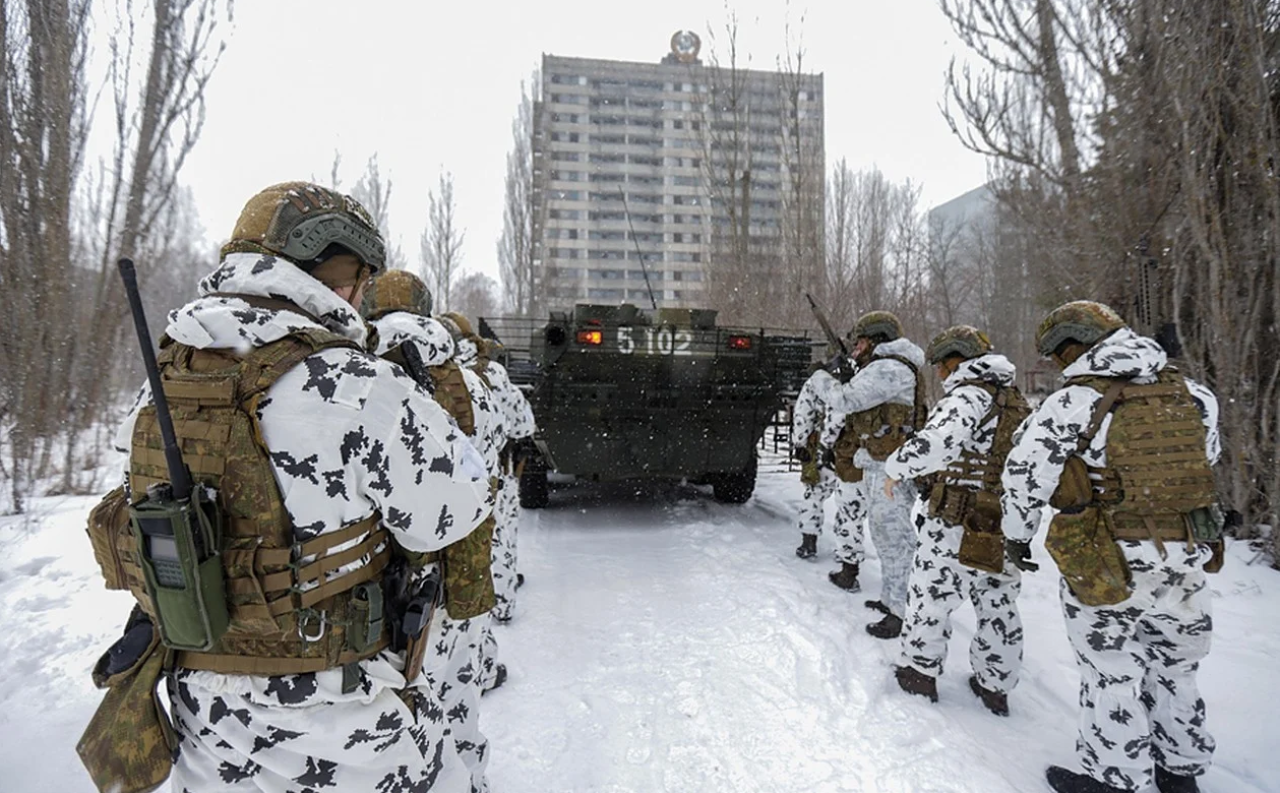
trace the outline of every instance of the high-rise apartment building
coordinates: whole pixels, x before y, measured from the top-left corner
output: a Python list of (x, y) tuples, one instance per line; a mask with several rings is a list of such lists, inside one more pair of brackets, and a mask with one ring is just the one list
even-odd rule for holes
[(780, 249), (802, 166), (816, 174), (817, 189), (806, 192), (807, 214), (821, 219), (823, 172), (823, 76), (715, 68), (697, 60), (697, 35), (681, 31), (672, 38), (672, 52), (660, 63), (639, 63), (543, 55), (542, 94), (534, 113), (534, 240), (543, 275), (542, 294), (551, 306), (579, 301), (649, 305), (650, 289), (659, 307), (705, 306), (708, 272), (725, 262), (729, 226), (747, 234), (738, 237)]

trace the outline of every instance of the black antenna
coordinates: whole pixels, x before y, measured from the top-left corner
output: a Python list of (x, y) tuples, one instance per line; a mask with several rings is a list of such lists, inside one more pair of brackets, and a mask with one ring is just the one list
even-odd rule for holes
[(629, 230), (639, 258), (647, 289), (653, 310), (658, 311), (645, 261), (644, 255), (640, 248), (635, 233), (625, 194), (625, 190), (621, 190), (620, 194), (623, 204)]
[(138, 288), (134, 263), (128, 258), (120, 258), (118, 262), (118, 267), (130, 305), (149, 381), (164, 446), (164, 452), (174, 499), (180, 501), (189, 498), (192, 490), (191, 478), (181, 456), (167, 403)]

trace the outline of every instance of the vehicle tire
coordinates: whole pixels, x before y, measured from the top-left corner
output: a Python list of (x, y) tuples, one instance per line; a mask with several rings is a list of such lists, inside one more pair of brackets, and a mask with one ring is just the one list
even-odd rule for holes
[(545, 508), (549, 502), (549, 486), (546, 470), (526, 471), (519, 477), (519, 498), (520, 506), (527, 509), (538, 509)]
[(714, 499), (723, 503), (740, 504), (746, 502), (751, 496), (755, 487), (757, 472), (757, 462), (754, 454), (746, 467), (737, 473), (725, 473), (716, 475), (712, 482)]

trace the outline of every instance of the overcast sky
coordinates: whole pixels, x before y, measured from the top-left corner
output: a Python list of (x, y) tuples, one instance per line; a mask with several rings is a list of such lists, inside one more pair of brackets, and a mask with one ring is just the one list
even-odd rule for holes
[[(495, 245), (501, 230), (504, 170), (521, 84), (540, 63), (541, 54), (656, 62), (668, 51), (672, 32), (691, 28), (703, 38), (703, 62), (710, 48), (709, 25), (722, 37), (727, 10), (722, 0), (559, 0), (504, 3), (367, 0), (260, 0), (236, 3), (227, 49), (208, 89), (208, 116), (202, 137), (183, 172), (211, 242), (224, 241), (246, 199), (269, 183), (297, 179), (326, 179), (336, 150), (341, 154), (343, 187), (352, 187), (372, 153), (394, 185), (390, 205), (390, 244), (399, 244), (415, 266), (427, 209), (427, 194), (443, 167), (454, 174), (458, 216), (466, 231), (462, 267), (497, 276)], [(982, 183), (986, 171), (982, 159), (959, 146), (939, 113), (945, 68), (958, 43), (934, 0), (831, 0), (810, 3), (744, 2), (734, 4), (740, 20), (739, 45), (753, 68), (773, 69), (784, 46), (786, 18), (803, 34), (806, 70), (825, 74), (827, 167), (844, 156), (855, 170), (877, 166), (894, 182), (909, 178), (922, 185), (925, 205), (939, 204)]]

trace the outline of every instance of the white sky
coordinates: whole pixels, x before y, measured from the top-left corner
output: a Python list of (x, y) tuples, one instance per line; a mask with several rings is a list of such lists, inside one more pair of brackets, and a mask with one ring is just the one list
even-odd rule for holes
[[(722, 36), (727, 7), (719, 0), (636, 0), (626, 3), (573, 0), (510, 3), (299, 0), (236, 2), (234, 28), (208, 91), (208, 116), (202, 137), (183, 172), (211, 241), (222, 242), (247, 198), (270, 183), (295, 179), (326, 179), (336, 150), (342, 154), (342, 185), (349, 190), (375, 152), (383, 174), (392, 180), (389, 243), (400, 245), (416, 266), (428, 195), (442, 167), (453, 172), (459, 220), (466, 231), (462, 266), (497, 277), (495, 245), (501, 230), (504, 172), (521, 82), (539, 65), (542, 54), (658, 62), (676, 29), (692, 29), (702, 37), (704, 63), (709, 50), (708, 23)], [(894, 182), (909, 178), (922, 184), (925, 205), (938, 204), (983, 183), (984, 160), (962, 148), (940, 116), (944, 70), (958, 42), (933, 0), (835, 0), (793, 5), (789, 13), (795, 27), (804, 11), (805, 70), (825, 74), (827, 166), (844, 156), (855, 170), (876, 165)], [(787, 7), (781, 2), (741, 2), (739, 42), (754, 68), (773, 69), (783, 45)]]

